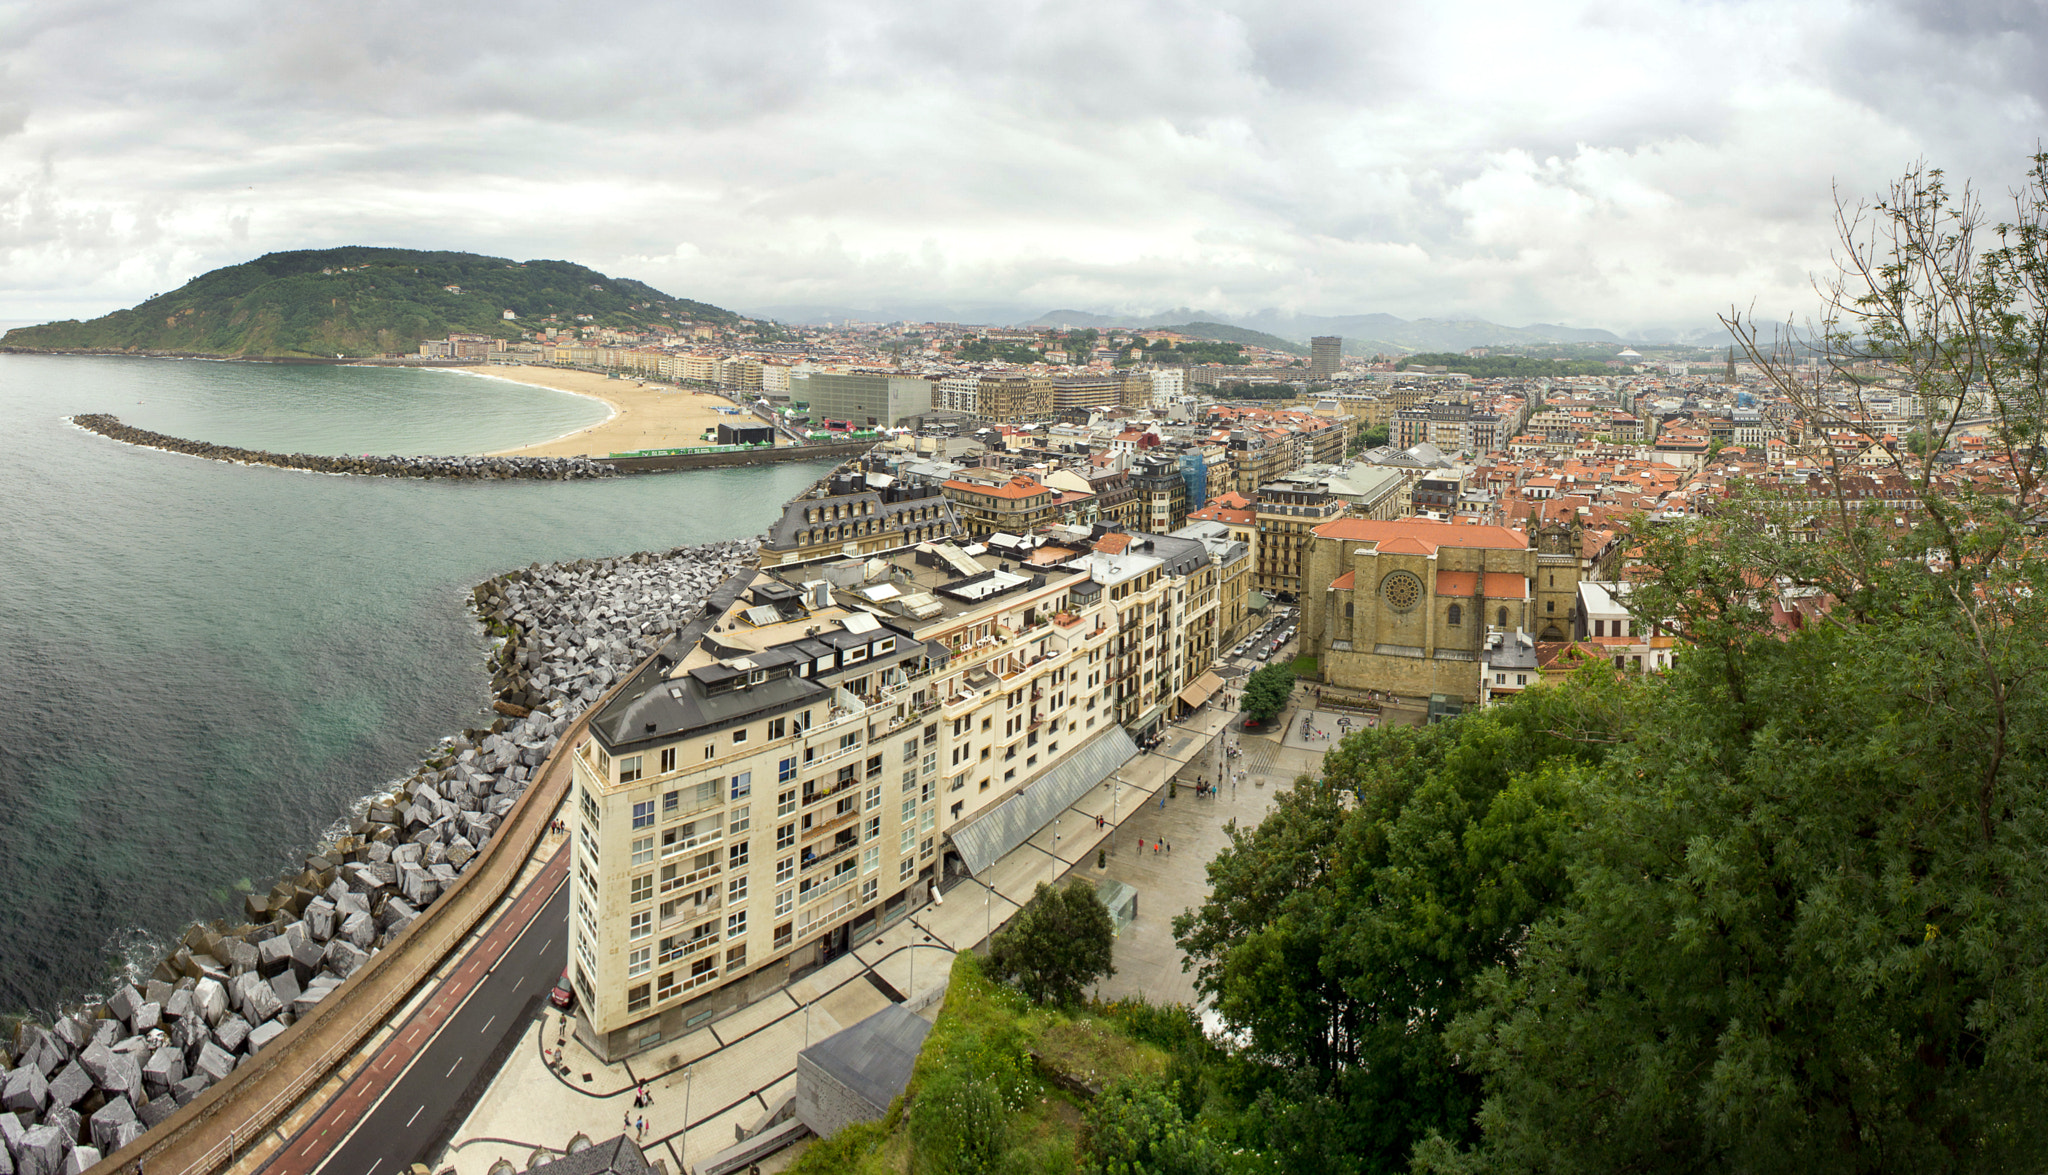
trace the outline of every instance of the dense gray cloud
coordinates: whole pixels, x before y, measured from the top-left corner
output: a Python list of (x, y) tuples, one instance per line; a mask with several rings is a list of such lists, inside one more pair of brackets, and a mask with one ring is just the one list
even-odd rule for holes
[(128, 304), (204, 270), (276, 249), (374, 243), (571, 259), (723, 305), (994, 306), (1467, 315), (1625, 327), (1701, 324), (1734, 301), (1781, 313), (1805, 307), (1807, 275), (1826, 266), (1831, 192), (1870, 193), (1918, 157), (1999, 190), (2014, 183), (2048, 108), (2048, 35), (2039, 3), (1469, 3), (1449, 17), (1425, 5), (1141, 0), (964, 5), (804, 0), (775, 5), (482, 3), (0, 0), (0, 318), (88, 315)]

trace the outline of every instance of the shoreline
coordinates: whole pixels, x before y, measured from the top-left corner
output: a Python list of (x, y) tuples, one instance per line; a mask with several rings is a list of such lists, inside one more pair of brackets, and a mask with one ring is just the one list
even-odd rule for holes
[[(577, 456), (604, 459), (615, 453), (712, 447), (700, 436), (718, 425), (743, 422), (756, 427), (764, 422), (725, 395), (625, 376), (617, 378), (580, 369), (534, 364), (496, 364), (456, 369), (466, 374), (576, 395), (606, 404), (612, 413), (606, 420), (551, 438), (484, 454), (491, 457), (556, 457)], [(777, 447), (785, 446), (787, 441), (777, 437)]]

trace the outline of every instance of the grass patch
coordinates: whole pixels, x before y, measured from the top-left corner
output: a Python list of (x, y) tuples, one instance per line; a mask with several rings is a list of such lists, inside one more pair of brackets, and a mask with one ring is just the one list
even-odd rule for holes
[(983, 959), (969, 951), (955, 958), (944, 1004), (915, 1064), (907, 1091), (883, 1121), (859, 1124), (812, 1145), (790, 1169), (792, 1175), (924, 1175), (937, 1172), (1065, 1175), (1081, 1169), (1089, 1100), (1046, 1078), (1048, 1073), (1101, 1089), (1124, 1077), (1167, 1078), (1179, 1025), (1192, 1022), (1185, 1012), (1127, 1007), (1061, 1009), (1033, 1006), (1019, 992), (986, 976)]
[(1290, 666), (1297, 678), (1315, 678), (1318, 672), (1318, 658), (1312, 654), (1303, 654), (1293, 659)]

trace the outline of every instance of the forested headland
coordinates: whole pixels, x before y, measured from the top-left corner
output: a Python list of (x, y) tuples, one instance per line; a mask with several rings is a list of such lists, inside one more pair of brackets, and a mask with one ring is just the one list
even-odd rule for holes
[(0, 345), (17, 350), (179, 354), (247, 358), (352, 358), (414, 353), (421, 341), (461, 333), (508, 339), (550, 318), (566, 326), (608, 326), (624, 331), (734, 325), (741, 317), (718, 307), (671, 296), (635, 280), (614, 278), (571, 262), (542, 260), (521, 262), (466, 253), (362, 247), (278, 252), (196, 277), (177, 290), (153, 296), (139, 305), (88, 321), (67, 320), (11, 330)]

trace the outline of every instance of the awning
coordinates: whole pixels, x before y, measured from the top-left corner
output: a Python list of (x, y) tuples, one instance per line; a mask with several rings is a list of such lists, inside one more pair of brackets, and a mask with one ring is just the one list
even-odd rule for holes
[(951, 831), (952, 842), (970, 873), (978, 874), (1044, 828), (1055, 817), (1139, 752), (1124, 728), (1114, 725), (1027, 785), (1021, 793)]
[(1246, 603), (1247, 609), (1251, 611), (1263, 611), (1268, 607), (1269, 599), (1264, 593), (1257, 591), (1247, 592)]
[(1202, 705), (1212, 697), (1223, 684), (1222, 678), (1212, 671), (1208, 671), (1177, 695), (1178, 699), (1190, 708), (1196, 708)]

